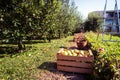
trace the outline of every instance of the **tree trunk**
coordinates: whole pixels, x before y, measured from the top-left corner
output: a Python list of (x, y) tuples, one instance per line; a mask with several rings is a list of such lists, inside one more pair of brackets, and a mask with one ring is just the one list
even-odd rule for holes
[(49, 35), (47, 38), (47, 39), (50, 43), (51, 41), (51, 39)]
[(19, 37), (18, 40), (18, 51), (21, 52), (23, 51), (22, 42), (22, 37)]
[(58, 35), (59, 39), (61, 38), (61, 34), (59, 29), (58, 31)]

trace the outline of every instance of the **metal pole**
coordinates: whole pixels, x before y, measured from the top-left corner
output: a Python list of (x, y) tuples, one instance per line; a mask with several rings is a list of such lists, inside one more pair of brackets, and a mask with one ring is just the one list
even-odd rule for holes
[(117, 14), (117, 22), (118, 24), (117, 25), (119, 29), (119, 33), (120, 31), (120, 23), (119, 16), (119, 12), (117, 2), (117, 0), (115, 0), (115, 7)]
[(107, 4), (107, 0), (106, 0), (104, 8), (103, 16), (105, 17), (103, 17), (104, 21), (102, 28), (102, 42), (104, 39), (104, 31), (105, 27), (106, 15), (106, 10)]

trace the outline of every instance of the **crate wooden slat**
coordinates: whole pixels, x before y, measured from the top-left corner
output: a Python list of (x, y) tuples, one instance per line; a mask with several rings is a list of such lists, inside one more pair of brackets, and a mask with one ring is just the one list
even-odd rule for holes
[(59, 66), (58, 64), (57, 69), (59, 70), (68, 72), (72, 72), (81, 73), (85, 73), (90, 74), (92, 71), (92, 69), (89, 69), (79, 68), (66, 66)]
[(57, 60), (69, 60), (73, 61), (71, 60), (76, 61), (86, 61), (93, 62), (94, 59), (93, 56), (88, 57), (84, 57), (74, 56), (69, 56), (57, 55)]
[(83, 62), (78, 62), (66, 61), (57, 61), (58, 66), (59, 65), (68, 66), (78, 67), (85, 68), (92, 68), (92, 64), (91, 63), (89, 64), (84, 62), (82, 63)]
[(92, 73), (94, 58), (94, 57), (91, 51), (88, 52), (90, 52), (90, 56), (86, 57), (73, 56), (69, 56), (59, 55), (59, 52), (57, 55), (57, 69), (63, 71), (71, 72), (84, 73), (88, 73), (86, 74), (91, 73)]

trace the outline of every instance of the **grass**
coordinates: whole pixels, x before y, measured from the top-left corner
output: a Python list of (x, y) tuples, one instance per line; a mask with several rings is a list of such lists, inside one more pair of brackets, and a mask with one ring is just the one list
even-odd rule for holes
[[(22, 53), (14, 53), (14, 55), (10, 56), (9, 55), (11, 54), (3, 53), (0, 54), (5, 54), (9, 56), (5, 56), (2, 58), (0, 58), (0, 80), (37, 80), (35, 79), (40, 78), (40, 73), (46, 73), (47, 70), (49, 73), (49, 68), (50, 70), (51, 66), (55, 66), (54, 64), (56, 60), (56, 54), (60, 47), (65, 46), (67, 46), (68, 42), (68, 40), (72, 39), (72, 37), (67, 37), (69, 38), (58, 39), (54, 40), (53, 39), (51, 43), (38, 43), (30, 44), (26, 44), (26, 46), (31, 46), (31, 48)], [(10, 46), (10, 44), (6, 45), (8, 44), (2, 44), (5, 46)]]

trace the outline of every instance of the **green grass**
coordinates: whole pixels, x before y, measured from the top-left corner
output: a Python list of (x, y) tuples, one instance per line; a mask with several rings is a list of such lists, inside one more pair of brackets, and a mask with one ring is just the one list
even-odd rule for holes
[[(30, 44), (26, 44), (26, 46), (31, 46), (31, 48), (22, 53), (14, 53), (14, 55), (10, 56), (5, 56), (2, 58), (0, 58), (0, 80), (26, 80), (24, 79), (29, 80), (37, 80), (35, 79), (40, 78), (40, 73), (45, 73), (47, 70), (49, 73), (49, 68), (50, 70), (51, 66), (55, 66), (51, 63), (54, 63), (56, 60), (56, 54), (60, 47), (65, 46), (63, 47), (67, 46), (69, 39), (70, 41), (73, 37), (71, 35), (71, 37), (60, 39), (52, 40), (52, 42), (50, 43), (38, 43)], [(5, 46), (10, 46), (10, 44), (4, 44), (6, 45), (2, 44)], [(4, 54), (9, 55), (11, 54), (1, 53)]]

